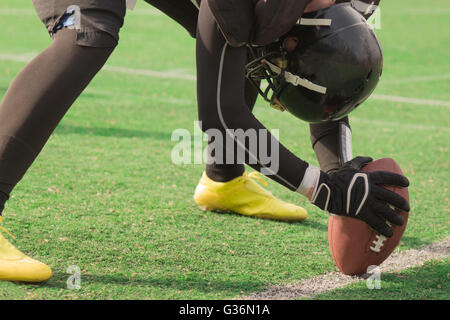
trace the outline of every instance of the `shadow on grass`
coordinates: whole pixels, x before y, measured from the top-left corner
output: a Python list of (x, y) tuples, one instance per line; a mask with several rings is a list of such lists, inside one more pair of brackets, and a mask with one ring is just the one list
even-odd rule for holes
[(94, 136), (124, 138), (148, 138), (152, 139), (170, 141), (171, 139), (171, 132), (147, 131), (118, 128), (87, 127), (67, 125), (59, 125), (54, 133), (59, 134), (67, 134), (65, 135), (73, 134)]
[[(131, 278), (123, 275), (85, 275), (81, 274), (81, 286), (98, 285), (100, 284), (112, 286), (149, 287), (161, 289), (167, 289), (185, 291), (193, 290), (205, 293), (217, 293), (224, 292), (238, 295), (243, 291), (259, 291), (267, 287), (267, 283), (249, 280), (219, 280), (204, 278), (200, 278), (200, 276), (191, 276), (185, 279), (181, 278), (161, 277), (156, 278), (140, 279), (136, 277)], [(65, 289), (67, 280), (71, 275), (63, 273), (55, 273), (51, 279), (47, 282), (36, 286), (46, 288)]]
[(424, 246), (429, 245), (433, 243), (433, 241), (428, 241), (421, 238), (410, 236), (403, 236), (401, 240), (403, 246), (407, 248), (420, 248)]
[(319, 231), (326, 232), (328, 232), (328, 225), (319, 221), (314, 220), (310, 218), (302, 222), (298, 222), (307, 227), (315, 229)]
[[(302, 225), (306, 227), (316, 229), (320, 231), (328, 231), (328, 226), (318, 221), (312, 220), (310, 217), (309, 219), (301, 221), (285, 221), (281, 220), (263, 219), (271, 222), (275, 223), (298, 225)], [(239, 218), (246, 219), (255, 219), (259, 220), (263, 218), (248, 216), (247, 216), (230, 211), (210, 210), (207, 211), (220, 214), (225, 214), (234, 216)]]

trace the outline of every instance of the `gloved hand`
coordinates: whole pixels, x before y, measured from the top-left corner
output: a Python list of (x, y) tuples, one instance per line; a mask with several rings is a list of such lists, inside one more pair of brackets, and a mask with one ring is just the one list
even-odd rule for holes
[(329, 175), (321, 171), (318, 184), (315, 192), (311, 198), (312, 203), (329, 213), (356, 218), (365, 222), (377, 232), (387, 237), (392, 237), (393, 231), (388, 222), (400, 226), (404, 223), (403, 218), (390, 207), (391, 206), (407, 212), (410, 210), (408, 202), (402, 197), (393, 192), (382, 187), (379, 185), (387, 185), (401, 187), (408, 187), (409, 183), (408, 179), (401, 175), (385, 171), (367, 172), (362, 172), (361, 168), (368, 163), (372, 161), (372, 158), (366, 157), (358, 157), (346, 163), (343, 167)]

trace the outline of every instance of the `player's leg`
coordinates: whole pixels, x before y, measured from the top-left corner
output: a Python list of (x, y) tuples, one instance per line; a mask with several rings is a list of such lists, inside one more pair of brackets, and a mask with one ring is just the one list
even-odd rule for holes
[(25, 67), (17, 76), (11, 84), (0, 105), (0, 159), (0, 188), (1, 206), (2, 208), (11, 191), (21, 178), (34, 160), (57, 125), (68, 109), (95, 75), (102, 67), (114, 48), (93, 48), (76, 45), (77, 32), (75, 30), (63, 29), (55, 33), (53, 43)]
[[(108, 8), (94, 7), (96, 2), (91, 0), (73, 1), (79, 5), (75, 11), (62, 6), (66, 0), (61, 0), (55, 7), (43, 0), (34, 0), (35, 7), (53, 36), (52, 44), (29, 63), (17, 76), (10, 85), (0, 105), (0, 206), (2, 210), (10, 193), (23, 176), (40, 152), (62, 117), (107, 60), (117, 43), (116, 35), (102, 30), (119, 30), (126, 8)], [(41, 263), (27, 257), (15, 248), (0, 234), (0, 280), (29, 281), (39, 282), (48, 279), (52, 271)], [(124, 14), (120, 17), (110, 13), (116, 9)], [(119, 1), (124, 7), (125, 2)]]
[[(258, 171), (266, 169), (265, 174), (295, 191), (302, 180), (307, 164), (296, 157), (278, 142), (253, 115), (245, 100), (245, 72), (244, 67), (247, 60), (247, 48), (228, 48), (215, 22), (205, 0), (201, 6), (197, 39), (197, 63), (199, 118), (205, 131), (209, 129), (220, 131), (226, 140), (227, 129), (249, 131), (253, 130), (259, 133), (266, 133), (258, 137), (257, 145), (266, 148), (267, 154), (274, 156), (272, 164), (279, 167), (274, 168), (260, 158), (260, 154), (250, 153), (249, 141), (240, 141), (237, 145), (233, 143), (235, 148), (246, 151), (246, 162)], [(199, 205), (208, 209), (226, 210), (259, 217), (283, 220), (301, 220), (306, 218), (306, 211), (302, 208), (280, 201), (256, 183), (253, 179), (258, 178), (258, 174), (244, 175), (226, 183), (215, 182), (204, 175), (197, 189), (196, 194), (202, 194), (196, 200)], [(214, 160), (219, 163), (224, 163), (224, 158), (220, 159), (214, 154)], [(244, 163), (243, 159), (238, 159), (240, 165)], [(227, 194), (227, 197), (221, 197), (220, 194)], [(223, 141), (222, 148), (226, 143)]]
[[(253, 180), (254, 174), (248, 175), (245, 172), (245, 168), (243, 163), (234, 162), (229, 164), (214, 161), (214, 152), (211, 140), (208, 146), (210, 150), (205, 171), (195, 191), (194, 198), (198, 205), (206, 209), (221, 209), (238, 213), (255, 216), (263, 216), (266, 218), (292, 220), (303, 220), (306, 216), (305, 210), (299, 207), (287, 204), (273, 197), (271, 193), (265, 190)], [(181, 25), (194, 37), (196, 36), (196, 29), (198, 17), (198, 9), (197, 4), (201, 1), (193, 0), (145, 0), (150, 4), (156, 7), (166, 14)], [(246, 82), (244, 95), (247, 107), (252, 110), (258, 96), (258, 92), (250, 83)], [(222, 152), (226, 157), (227, 151), (223, 147)], [(271, 202), (270, 206), (263, 205)], [(228, 192), (231, 188), (234, 192)]]
[(352, 154), (352, 137), (348, 117), (337, 121), (315, 124), (310, 124), (311, 139), (312, 145), (321, 168), (324, 172), (331, 172), (341, 167), (344, 163), (353, 159)]
[[(144, 0), (149, 4), (157, 8), (163, 12), (181, 25), (190, 33), (192, 37), (196, 36), (197, 23), (198, 17), (198, 8), (196, 4), (201, 1), (193, 0)], [(210, 157), (205, 170), (207, 176), (214, 181), (219, 182), (225, 182), (230, 181), (244, 174), (245, 168), (243, 164), (220, 164), (214, 163)], [(258, 94), (257, 90), (250, 83), (246, 83), (245, 98), (249, 109), (252, 110), (257, 98)]]
[[(219, 164), (214, 161), (214, 152), (212, 142), (214, 141), (210, 141), (208, 147), (210, 149), (208, 153), (208, 158), (205, 171), (206, 175), (212, 180), (216, 182), (227, 182), (232, 180), (244, 174), (245, 170), (244, 164), (235, 163), (229, 164)], [(246, 81), (245, 86), (245, 98), (246, 104), (251, 112), (253, 109), (256, 102), (258, 96), (258, 92), (254, 86), (248, 81)], [(226, 150), (225, 148), (222, 151), (226, 158)]]

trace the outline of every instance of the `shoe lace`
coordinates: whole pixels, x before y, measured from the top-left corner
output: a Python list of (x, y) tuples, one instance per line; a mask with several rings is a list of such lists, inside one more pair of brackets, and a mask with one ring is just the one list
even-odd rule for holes
[[(13, 235), (5, 228), (0, 225), (0, 230), (5, 232), (7, 234), (14, 239), (15, 239), (17, 238)], [(0, 224), (3, 220), (3, 218), (1, 215), (0, 218)]]
[(263, 175), (259, 172), (255, 171), (245, 175), (250, 179), (254, 179), (256, 180), (264, 186), (268, 186), (268, 184), (262, 177)]
[[(266, 187), (268, 186), (268, 183), (261, 177), (264, 176), (260, 173), (255, 171), (255, 172), (248, 173), (244, 173), (243, 178), (244, 184), (246, 184), (248, 188), (251, 188), (254, 192), (271, 197), (273, 197), (272, 193), (261, 186), (262, 185)], [(253, 182), (253, 184), (248, 184), (245, 182), (253, 181), (255, 180), (261, 184), (260, 186), (257, 182)]]

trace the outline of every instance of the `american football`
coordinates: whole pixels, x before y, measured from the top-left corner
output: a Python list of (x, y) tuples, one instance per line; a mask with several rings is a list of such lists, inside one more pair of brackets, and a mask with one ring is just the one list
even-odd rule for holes
[[(352, 218), (342, 216), (330, 215), (329, 222), (329, 229), (328, 233), (330, 250), (336, 265), (343, 274), (348, 275), (360, 275), (366, 273), (370, 266), (378, 266), (385, 261), (399, 244), (405, 230), (409, 216), (408, 212), (404, 212), (396, 210), (402, 217), (404, 221), (403, 226), (393, 226), (394, 235), (390, 238), (384, 236), (379, 234), (362, 221)], [(363, 172), (386, 171), (403, 174), (401, 169), (394, 159), (384, 158), (367, 164), (362, 170)], [(386, 186), (386, 188), (400, 195), (409, 201), (409, 197), (408, 188), (403, 188)]]

